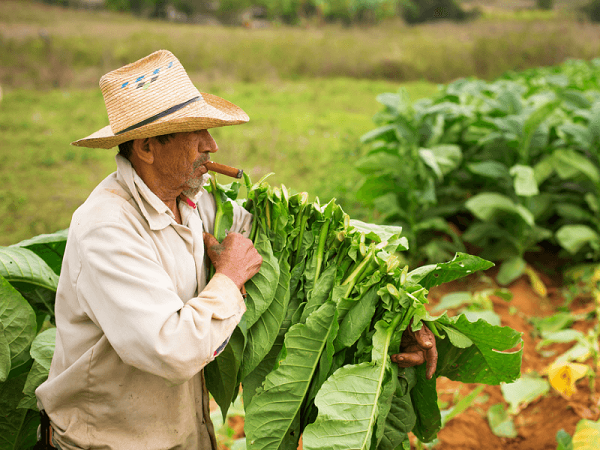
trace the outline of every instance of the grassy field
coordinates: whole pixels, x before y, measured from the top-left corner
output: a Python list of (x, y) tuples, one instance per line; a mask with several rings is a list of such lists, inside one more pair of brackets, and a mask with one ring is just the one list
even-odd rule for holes
[[(270, 179), (271, 184), (283, 184), (297, 191), (306, 191), (323, 199), (337, 198), (357, 210), (348, 194), (357, 178), (352, 165), (358, 154), (358, 137), (373, 127), (371, 116), (381, 108), (374, 97), (381, 92), (397, 91), (399, 84), (338, 78), (326, 80), (317, 79), (271, 83), (234, 83), (230, 85), (208, 85), (205, 90), (224, 97), (244, 108), (251, 118), (249, 124), (212, 130), (221, 150), (212, 159), (242, 168), (256, 181), (265, 174), (274, 172)], [(7, 245), (41, 233), (52, 232), (68, 226), (73, 211), (86, 198), (97, 183), (114, 170), (114, 150), (86, 149), (70, 146), (71, 141), (87, 136), (108, 123), (102, 98), (98, 89), (82, 90), (54, 90), (46, 92), (16, 90), (6, 93), (0, 105), (0, 245)], [(404, 85), (414, 99), (432, 94), (437, 87), (429, 83), (411, 83)]]
[(565, 1), (557, 0), (556, 11), (543, 12), (520, 9), (520, 1), (514, 0), (512, 8), (499, 8), (500, 1), (463, 1), (485, 12), (479, 20), (465, 24), (442, 23), (410, 27), (396, 20), (374, 26), (346, 28), (338, 25), (253, 29), (156, 22), (108, 12), (70, 10), (24, 0), (0, 1), (0, 81), (4, 94), (0, 107), (0, 245), (6, 245), (31, 236), (67, 227), (72, 213), (101, 179), (114, 170), (114, 150), (79, 149), (68, 144), (108, 124), (105, 109), (97, 84), (100, 75), (162, 47), (172, 50), (182, 61), (199, 89), (219, 95), (243, 107), (252, 119), (247, 125), (213, 130), (221, 149), (213, 159), (243, 168), (255, 179), (274, 171), (270, 181), (327, 200), (335, 196), (356, 218), (366, 213), (352, 199), (352, 190), (358, 179), (352, 165), (360, 153), (359, 136), (373, 128), (371, 117), (381, 108), (374, 97), (405, 86), (413, 100), (434, 94), (437, 83), (472, 75), (490, 79), (506, 70), (558, 63), (569, 57), (588, 58), (597, 56), (600, 44), (596, 37), (600, 26), (576, 21)]

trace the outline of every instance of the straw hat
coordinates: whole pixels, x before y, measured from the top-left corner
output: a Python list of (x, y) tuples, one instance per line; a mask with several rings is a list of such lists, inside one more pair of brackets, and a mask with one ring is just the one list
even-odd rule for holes
[(249, 120), (248, 115), (239, 107), (219, 97), (198, 91), (189, 78), (185, 70), (177, 58), (170, 51), (160, 50), (135, 62), (108, 73), (100, 79), (100, 86), (106, 106), (110, 125), (85, 138), (75, 141), (71, 145), (95, 148), (111, 148), (121, 143), (134, 139), (150, 137), (177, 132), (186, 132), (244, 123)]

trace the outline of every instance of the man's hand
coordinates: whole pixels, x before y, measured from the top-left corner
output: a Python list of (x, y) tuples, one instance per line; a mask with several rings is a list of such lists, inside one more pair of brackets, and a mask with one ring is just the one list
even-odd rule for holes
[(391, 360), (401, 368), (415, 366), (427, 362), (426, 371), (427, 379), (431, 379), (436, 370), (438, 357), (435, 338), (433, 334), (424, 323), (422, 328), (415, 332), (411, 331), (411, 325), (404, 331), (400, 347), (403, 353), (395, 354), (391, 356)]
[(207, 254), (215, 268), (215, 272), (223, 274), (227, 276), (241, 289), (245, 282), (254, 276), (260, 269), (262, 262), (262, 258), (253, 245), (252, 241), (238, 233), (229, 233), (220, 244), (214, 236), (208, 233), (204, 233), (204, 241)]

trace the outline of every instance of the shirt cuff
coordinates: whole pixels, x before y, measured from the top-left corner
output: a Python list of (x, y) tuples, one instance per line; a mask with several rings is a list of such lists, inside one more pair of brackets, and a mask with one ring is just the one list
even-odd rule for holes
[(235, 316), (241, 317), (246, 310), (246, 306), (242, 295), (236, 284), (227, 276), (223, 274), (216, 273), (211, 279), (200, 294), (199, 297), (208, 300), (212, 303), (211, 308), (213, 314), (213, 318), (223, 320)]

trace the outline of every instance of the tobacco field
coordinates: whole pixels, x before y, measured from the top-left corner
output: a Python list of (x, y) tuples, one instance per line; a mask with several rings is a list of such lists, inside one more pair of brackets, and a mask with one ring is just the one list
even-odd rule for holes
[[(219, 206), (215, 229), (217, 237), (228, 228), (230, 200), (240, 202), (257, 216), (251, 236), (264, 261), (261, 271), (248, 285), (248, 310), (223, 353), (206, 368), (207, 383), (214, 399), (215, 419), (223, 448), (274, 449), (349, 449), (437, 448), (442, 449), (592, 449), (600, 447), (599, 375), (600, 247), (600, 59), (589, 62), (571, 60), (558, 66), (506, 74), (493, 82), (466, 78), (440, 87), (437, 95), (412, 103), (403, 91), (378, 95), (382, 110), (374, 117), (375, 128), (362, 137), (365, 151), (357, 166), (363, 177), (355, 199), (371, 211), (370, 223), (352, 220), (334, 200), (308, 202), (308, 195), (247, 178), (244, 186), (212, 184), (208, 187)], [(38, 421), (33, 391), (47, 376), (53, 350), (54, 324), (53, 303), (67, 234), (65, 229), (0, 248), (0, 448), (28, 448), (34, 441)], [(434, 378), (426, 380), (424, 366), (400, 370), (388, 358), (397, 351), (403, 330), (425, 324), (435, 333), (440, 357)]]

